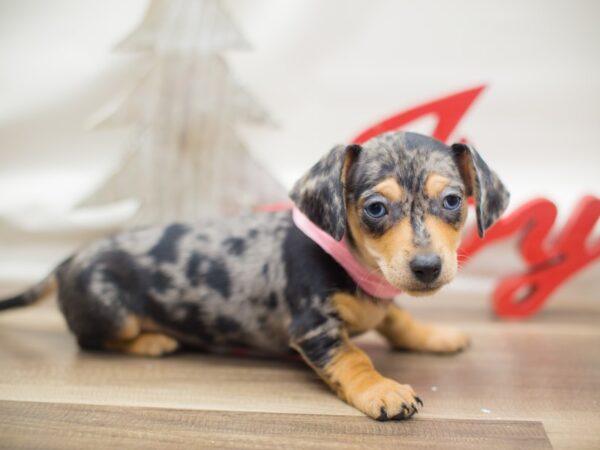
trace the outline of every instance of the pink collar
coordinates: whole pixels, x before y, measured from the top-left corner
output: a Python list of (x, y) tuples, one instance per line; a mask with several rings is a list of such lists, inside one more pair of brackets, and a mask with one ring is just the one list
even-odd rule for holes
[(312, 222), (295, 206), (292, 213), (295, 225), (308, 237), (318, 245), (344, 268), (348, 274), (357, 284), (360, 288), (368, 294), (374, 297), (384, 299), (390, 299), (402, 292), (390, 284), (380, 275), (370, 272), (357, 261), (348, 248), (345, 238), (338, 242), (334, 238), (318, 227)]

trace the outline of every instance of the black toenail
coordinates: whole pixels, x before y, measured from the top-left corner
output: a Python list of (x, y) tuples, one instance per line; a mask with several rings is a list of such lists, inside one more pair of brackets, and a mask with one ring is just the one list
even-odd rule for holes
[(380, 411), (380, 415), (378, 416), (376, 420), (381, 421), (386, 421), (388, 420), (388, 416), (384, 407), (381, 407)]

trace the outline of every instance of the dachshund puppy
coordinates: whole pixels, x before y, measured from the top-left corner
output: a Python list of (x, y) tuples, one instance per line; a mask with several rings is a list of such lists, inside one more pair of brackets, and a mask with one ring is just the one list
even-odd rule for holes
[(274, 354), (296, 350), (338, 396), (367, 415), (378, 420), (407, 419), (423, 405), (411, 387), (379, 375), (368, 356), (351, 342), (350, 337), (374, 328), (396, 349), (443, 353), (459, 351), (468, 345), (468, 338), (458, 330), (418, 322), (391, 301), (400, 290), (415, 296), (432, 294), (455, 277), (460, 233), (467, 215), (467, 198), (474, 197), (478, 228), (481, 236), (505, 210), (509, 196), (504, 186), (472, 147), (463, 143), (448, 146), (432, 138), (413, 133), (393, 132), (374, 137), (363, 145), (336, 146), (294, 185), (290, 195), (296, 206), (293, 212), (260, 213), (222, 220), (142, 228), (105, 238), (78, 252), (57, 267), (49, 277), (21, 295), (0, 302), (0, 309), (31, 304), (58, 286), (58, 303), (81, 348), (111, 350), (146, 356), (170, 354), (183, 345), (219, 352), (239, 345)]

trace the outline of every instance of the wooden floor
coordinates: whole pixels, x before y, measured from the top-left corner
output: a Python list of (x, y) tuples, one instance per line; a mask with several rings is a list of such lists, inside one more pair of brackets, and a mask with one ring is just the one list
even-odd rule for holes
[(505, 322), (494, 319), (484, 298), (465, 297), (428, 300), (402, 299), (403, 303), (419, 317), (457, 325), (471, 334), (474, 346), (463, 354), (448, 357), (390, 352), (375, 334), (358, 339), (383, 374), (413, 386), (426, 404), (422, 412), (410, 422), (380, 423), (367, 418), (332, 395), (317, 377), (299, 361), (251, 359), (184, 353), (158, 360), (79, 352), (53, 303), (0, 314), (0, 447), (5, 448), (169, 448), (362, 448), (519, 449), (556, 448), (600, 448), (600, 302), (554, 302), (545, 312), (529, 322)]

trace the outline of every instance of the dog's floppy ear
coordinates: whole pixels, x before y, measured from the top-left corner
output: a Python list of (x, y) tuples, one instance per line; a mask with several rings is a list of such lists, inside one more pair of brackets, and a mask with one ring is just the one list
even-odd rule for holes
[(483, 238), (485, 230), (492, 226), (508, 206), (510, 195), (505, 187), (498, 177), (488, 166), (478, 153), (472, 146), (461, 143), (456, 143), (451, 146), (454, 156), (467, 189), (467, 195), (471, 195), (475, 197), (476, 210), (476, 214), (479, 236)]
[(344, 235), (346, 227), (345, 179), (349, 166), (362, 149), (360, 145), (340, 145), (335, 147), (312, 167), (304, 176), (297, 181), (290, 193), (291, 198), (297, 206), (313, 223), (339, 241)]

